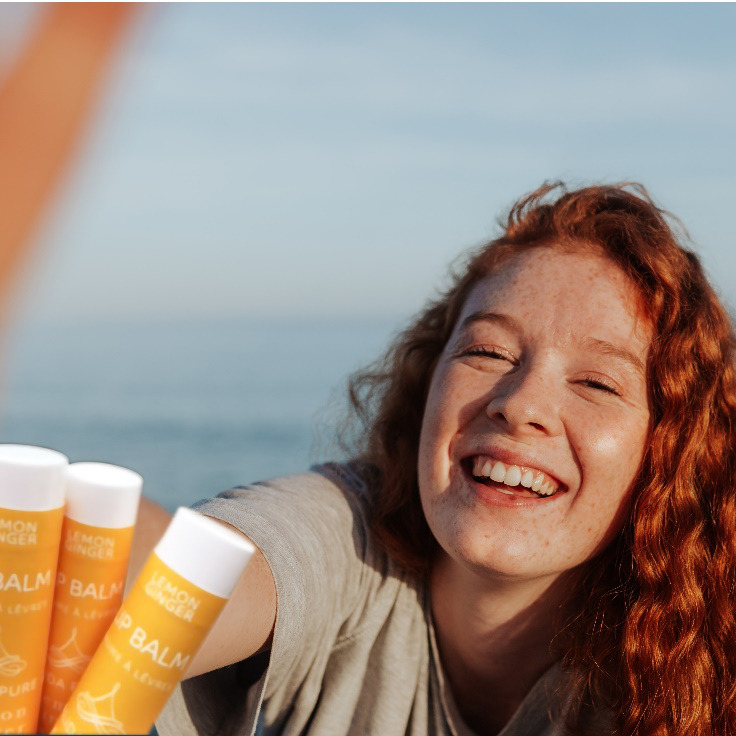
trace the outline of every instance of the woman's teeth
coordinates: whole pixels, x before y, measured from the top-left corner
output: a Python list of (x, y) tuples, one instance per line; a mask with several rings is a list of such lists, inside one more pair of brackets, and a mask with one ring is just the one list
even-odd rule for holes
[[(473, 461), (473, 476), (479, 479), (488, 479), (511, 487), (522, 486), (534, 492), (538, 495), (546, 497), (553, 495), (558, 489), (558, 483), (544, 474), (542, 471), (517, 465), (508, 465), (487, 456), (474, 456)], [(497, 490), (508, 495), (514, 495), (513, 491), (498, 488)]]

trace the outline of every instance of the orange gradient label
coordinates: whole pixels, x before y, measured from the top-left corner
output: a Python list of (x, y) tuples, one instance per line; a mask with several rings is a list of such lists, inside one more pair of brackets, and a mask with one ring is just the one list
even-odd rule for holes
[(54, 585), (63, 515), (62, 507), (48, 511), (23, 511), (0, 509), (0, 733), (36, 733), (54, 589)]
[(121, 604), (134, 527), (115, 529), (94, 527), (65, 517), (63, 526), (52, 618), (38, 729), (45, 733), (51, 729), (101, 641)]
[(52, 730), (52, 734), (84, 733), (89, 734), (117, 734), (148, 733), (227, 600), (204, 591), (173, 571), (152, 553)]

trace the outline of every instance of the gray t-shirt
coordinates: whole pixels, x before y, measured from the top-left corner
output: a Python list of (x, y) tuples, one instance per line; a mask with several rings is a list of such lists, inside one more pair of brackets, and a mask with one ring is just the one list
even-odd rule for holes
[[(241, 735), (264, 734), (340, 736), (349, 734), (391, 736), (474, 736), (460, 718), (442, 674), (424, 582), (404, 572), (372, 539), (368, 527), (368, 493), (354, 467), (329, 464), (303, 473), (231, 490), (196, 506), (200, 512), (222, 519), (243, 531), (262, 551), (273, 572), (278, 600), (275, 630), (270, 652), (189, 680), (178, 687), (156, 725), (161, 736)], [(561, 736), (563, 729), (552, 723), (547, 712), (559, 703), (562, 674), (556, 664), (540, 678), (499, 736)]]

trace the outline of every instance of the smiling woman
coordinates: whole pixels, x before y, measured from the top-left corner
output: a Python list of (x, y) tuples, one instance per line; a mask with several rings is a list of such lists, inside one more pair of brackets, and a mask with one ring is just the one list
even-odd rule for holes
[[(450, 683), (456, 685), (461, 710), (479, 728), (496, 711), (499, 725), (508, 720), (531, 686), (556, 659), (549, 647), (530, 651), (516, 666), (511, 683), (493, 659), (509, 660), (519, 642), (479, 644), (489, 623), (506, 624), (509, 607), (533, 621), (532, 610), (544, 614), (532, 624), (551, 641), (559, 624), (549, 613), (566, 607), (578, 567), (602, 551), (621, 530), (628, 509), (632, 482), (639, 470), (650, 426), (645, 374), (634, 365), (645, 362), (652, 328), (637, 318), (635, 292), (625, 275), (605, 257), (585, 252), (560, 250), (553, 245), (518, 254), (472, 288), (453, 332), (434, 369), (420, 435), (418, 481), (425, 518), (441, 549), (435, 556), (430, 584), (438, 640)], [(469, 682), (482, 673), (499, 679), (493, 695), (463, 703)], [(461, 599), (478, 614), (477, 627), (455, 611), (448, 602)], [(466, 646), (466, 656), (456, 654), (458, 640)], [(499, 616), (499, 601), (506, 610)], [(506, 696), (499, 702), (499, 687)]]
[(513, 207), (500, 237), (472, 254), (449, 290), (425, 309), (395, 341), (381, 362), (351, 379), (351, 397), (358, 428), (349, 463), (316, 467), (310, 472), (230, 491), (200, 505), (200, 510), (237, 528), (254, 541), (260, 553), (188, 674), (198, 676), (182, 685), (158, 725), (160, 733), (254, 733), (259, 722), (263, 733), (530, 736), (622, 734), (626, 736), (725, 736), (736, 733), (736, 626), (733, 609), (736, 580), (736, 381), (733, 328), (693, 253), (678, 243), (664, 213), (638, 185), (601, 186), (572, 191), (548, 184)]
[[(420, 439), (418, 477), (424, 512), (434, 536), (446, 551), (453, 546), (442, 527), (450, 529), (455, 544), (477, 550), (468, 552), (482, 570), (488, 566), (511, 578), (534, 577), (546, 588), (550, 578), (578, 565), (607, 545), (621, 526), (621, 517), (631, 483), (639, 468), (649, 428), (646, 376), (623, 357), (630, 353), (641, 364), (647, 357), (651, 330), (637, 319), (633, 289), (625, 275), (605, 258), (591, 254), (559, 251), (552, 246), (518, 255), (476, 285), (469, 294), (458, 323), (433, 372)], [(592, 335), (616, 348), (603, 354), (585, 342)], [(544, 498), (523, 488), (533, 486), (536, 474)], [(542, 288), (528, 288), (528, 284), (543, 284)]]

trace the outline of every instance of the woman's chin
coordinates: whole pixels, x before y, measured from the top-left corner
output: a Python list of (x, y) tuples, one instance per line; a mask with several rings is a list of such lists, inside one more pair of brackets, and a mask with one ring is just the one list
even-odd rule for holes
[(568, 567), (560, 560), (556, 560), (548, 553), (540, 552), (531, 545), (528, 536), (516, 534), (506, 529), (473, 529), (469, 523), (445, 533), (439, 530), (433, 531), (445, 555), (451, 563), (477, 575), (493, 580), (526, 580), (556, 576)]

